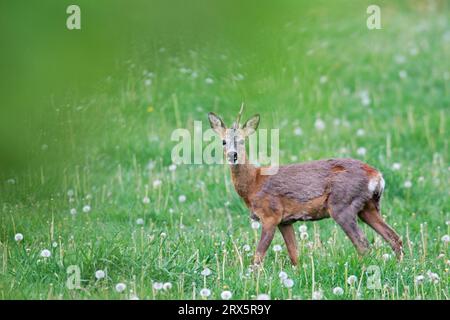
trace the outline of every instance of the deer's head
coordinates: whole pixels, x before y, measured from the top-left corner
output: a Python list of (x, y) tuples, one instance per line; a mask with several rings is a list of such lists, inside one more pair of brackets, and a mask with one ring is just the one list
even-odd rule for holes
[(259, 113), (253, 116), (242, 126), (239, 124), (243, 109), (243, 103), (237, 119), (233, 124), (231, 128), (227, 128), (221, 118), (215, 114), (211, 112), (208, 115), (209, 121), (212, 129), (219, 135), (222, 140), (224, 151), (224, 153), (229, 164), (236, 165), (234, 164), (244, 163), (245, 159), (245, 140), (247, 137), (255, 132), (259, 124), (260, 118)]

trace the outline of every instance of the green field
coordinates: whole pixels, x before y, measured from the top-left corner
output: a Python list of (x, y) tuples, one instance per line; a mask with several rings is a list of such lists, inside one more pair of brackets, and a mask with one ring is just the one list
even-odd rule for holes
[[(204, 4), (201, 0), (170, 15), (164, 5), (157, 6), (170, 18), (147, 22), (146, 9), (151, 17), (159, 16), (152, 7), (139, 2), (126, 11), (114, 6), (95, 20), (102, 6), (80, 0), (84, 19), (82, 31), (51, 31), (55, 24), (64, 29), (65, 6), (59, 6), (60, 16), (53, 12), (46, 28), (29, 29), (17, 26), (17, 41), (0, 55), (11, 77), (0, 82), (5, 98), (0, 121), (0, 299), (220, 299), (223, 291), (230, 291), (233, 299), (254, 299), (262, 293), (273, 299), (450, 299), (450, 179), (449, 147), (450, 75), (450, 7), (446, 1), (381, 1), (382, 30), (367, 30), (366, 1), (281, 1), (279, 6), (266, 2)], [(207, 112), (214, 111), (229, 125), (235, 118), (242, 101), (246, 103), (245, 120), (256, 112), (261, 115), (260, 129), (280, 129), (280, 160), (281, 164), (336, 157), (351, 157), (363, 160), (382, 171), (386, 184), (381, 210), (387, 221), (402, 236), (406, 257), (399, 263), (388, 245), (367, 226), (360, 223), (373, 248), (370, 254), (360, 259), (348, 238), (332, 219), (306, 223), (308, 238), (300, 241), (299, 222), (295, 224), (301, 262), (293, 269), (281, 236), (278, 231), (261, 269), (249, 270), (261, 229), (252, 229), (249, 212), (234, 190), (227, 165), (172, 165), (171, 152), (176, 143), (169, 138), (175, 128), (187, 128), (193, 133), (193, 121), (203, 121), (203, 130), (208, 129)], [(66, 284), (74, 279), (73, 270), (80, 270), (80, 288), (70, 289)], [(368, 286), (377, 267), (380, 272), (380, 288)], [(288, 289), (278, 277), (283, 270), (294, 284)], [(10, 5), (11, 16), (19, 16), (20, 6)], [(75, 41), (78, 49), (56, 45)], [(37, 40), (26, 45), (21, 40), (33, 35)], [(203, 288), (211, 290), (207, 298), (200, 295)], [(105, 277), (96, 279), (97, 270), (104, 270)], [(332, 292), (335, 287), (342, 287), (342, 296)], [(127, 286), (121, 293), (116, 288), (120, 282)], [(272, 250), (277, 243), (283, 247), (279, 253)], [(14, 241), (17, 233), (24, 235), (22, 241)], [(122, 15), (124, 20), (107, 30)], [(49, 250), (50, 257), (42, 257), (43, 249)]]

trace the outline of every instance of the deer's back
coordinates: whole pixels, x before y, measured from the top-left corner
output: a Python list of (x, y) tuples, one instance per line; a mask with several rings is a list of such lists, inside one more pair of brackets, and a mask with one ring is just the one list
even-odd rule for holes
[(379, 174), (377, 170), (358, 160), (352, 159), (328, 159), (288, 165), (280, 166), (277, 174), (267, 177), (262, 184), (260, 192), (264, 194), (280, 197), (286, 197), (301, 202), (307, 202), (313, 199), (320, 197), (329, 192), (340, 193), (342, 200), (353, 197), (357, 194), (364, 198), (369, 198), (371, 194), (368, 189), (368, 185), (371, 175)]

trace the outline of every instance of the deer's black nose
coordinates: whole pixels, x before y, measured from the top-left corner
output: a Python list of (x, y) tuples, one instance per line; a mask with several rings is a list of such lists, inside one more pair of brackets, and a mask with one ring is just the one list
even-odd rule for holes
[(236, 163), (237, 161), (238, 156), (237, 152), (229, 152), (227, 155), (229, 161), (233, 163)]

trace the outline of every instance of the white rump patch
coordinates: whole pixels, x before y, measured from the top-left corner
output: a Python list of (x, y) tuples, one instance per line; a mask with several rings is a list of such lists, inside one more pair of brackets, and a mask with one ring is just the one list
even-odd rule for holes
[(371, 180), (370, 178), (368, 185), (368, 189), (370, 192), (374, 192), (379, 182), (378, 178), (372, 178)]
[(374, 192), (377, 188), (378, 187), (380, 192), (382, 192), (384, 189), (385, 185), (385, 181), (380, 173), (379, 175), (370, 179), (368, 185), (368, 189), (370, 192)]
[(385, 181), (381, 175), (380, 173), (380, 186), (381, 190), (384, 190), (385, 186)]

